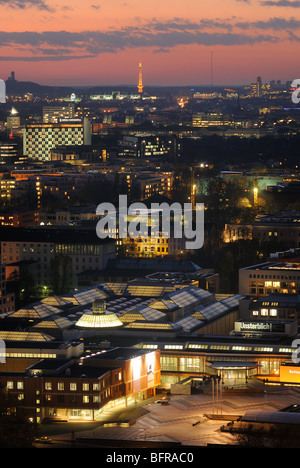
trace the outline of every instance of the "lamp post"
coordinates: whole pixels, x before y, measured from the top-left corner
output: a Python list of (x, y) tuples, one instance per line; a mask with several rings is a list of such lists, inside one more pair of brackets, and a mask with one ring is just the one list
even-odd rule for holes
[(212, 379), (212, 386), (213, 406), (213, 414), (215, 414), (215, 395), (216, 397), (216, 414), (219, 414), (219, 408), (220, 410), (220, 414), (222, 414), (222, 380), (219, 375), (217, 376), (213, 376)]

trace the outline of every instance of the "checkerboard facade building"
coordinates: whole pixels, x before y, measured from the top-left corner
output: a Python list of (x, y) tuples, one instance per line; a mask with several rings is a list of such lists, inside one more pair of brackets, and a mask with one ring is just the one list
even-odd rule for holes
[(91, 145), (91, 125), (89, 119), (85, 118), (83, 119), (64, 119), (58, 123), (50, 124), (29, 124), (24, 127), (23, 150), (24, 155), (30, 159), (42, 161), (50, 161), (50, 150), (59, 146), (72, 146)]

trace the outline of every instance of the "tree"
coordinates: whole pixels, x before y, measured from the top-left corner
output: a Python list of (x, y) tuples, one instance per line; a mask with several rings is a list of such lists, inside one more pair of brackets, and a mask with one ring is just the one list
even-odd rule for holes
[(69, 292), (73, 285), (73, 275), (72, 260), (70, 256), (65, 255), (61, 254), (57, 254), (50, 262), (50, 276), (49, 274), (50, 282), (50, 287), (55, 295), (60, 295)]
[(30, 422), (26, 416), (25, 411), (21, 408), (20, 403), (15, 396), (2, 389), (0, 391), (0, 448), (32, 448), (37, 432), (37, 425)]

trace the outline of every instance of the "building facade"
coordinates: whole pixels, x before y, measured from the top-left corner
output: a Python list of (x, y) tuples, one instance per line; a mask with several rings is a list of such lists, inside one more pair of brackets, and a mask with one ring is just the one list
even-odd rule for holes
[(264, 297), (270, 294), (283, 293), (288, 294), (300, 294), (300, 263), (296, 261), (294, 262), (271, 261), (243, 268), (239, 270), (239, 293), (245, 296), (250, 295), (256, 298)]
[(69, 421), (91, 421), (99, 419), (104, 408), (123, 406), (127, 406), (139, 400), (143, 400), (155, 395), (156, 388), (160, 383), (160, 351), (142, 350), (131, 348), (116, 348), (106, 352), (102, 352), (95, 355), (69, 360), (43, 360), (31, 366), (23, 373), (0, 373), (0, 386), (16, 398), (30, 420), (39, 423), (52, 420)]
[(76, 275), (87, 269), (104, 269), (109, 259), (115, 258), (115, 241), (111, 239), (100, 240), (93, 229), (87, 230), (81, 229), (48, 227), (47, 229), (36, 227), (38, 228), (21, 228), (17, 229), (11, 228), (1, 228), (1, 257), (2, 263), (8, 266), (17, 262), (28, 261), (35, 263), (35, 272), (33, 281), (37, 288), (48, 288), (50, 284), (50, 263), (58, 256), (66, 256), (71, 259), (72, 273), (71, 271), (73, 288), (77, 286)]
[(57, 146), (91, 145), (91, 124), (89, 118), (77, 119), (60, 119), (58, 123), (29, 124), (25, 126), (23, 137), (23, 154), (30, 159), (40, 161), (50, 161), (50, 151)]

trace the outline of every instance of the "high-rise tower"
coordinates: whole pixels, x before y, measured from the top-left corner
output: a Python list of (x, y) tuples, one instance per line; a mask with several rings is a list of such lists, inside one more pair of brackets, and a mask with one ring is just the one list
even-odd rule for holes
[(138, 91), (139, 93), (143, 93), (143, 88), (142, 71), (142, 64), (143, 63), (139, 62), (139, 76), (138, 87)]

